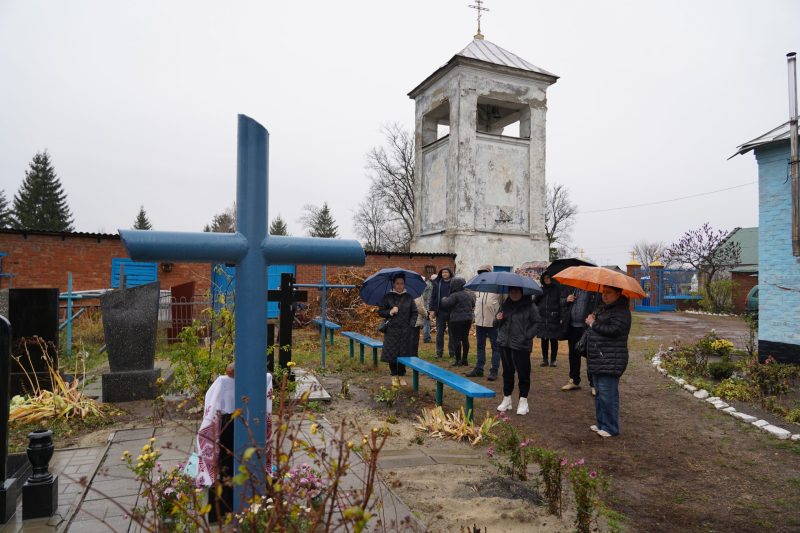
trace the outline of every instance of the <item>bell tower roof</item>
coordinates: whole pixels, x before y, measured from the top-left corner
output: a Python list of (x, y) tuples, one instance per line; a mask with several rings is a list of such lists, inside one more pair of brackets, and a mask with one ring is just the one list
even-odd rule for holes
[(478, 66), (493, 68), (498, 68), (502, 70), (508, 69), (519, 75), (536, 77), (540, 79), (544, 78), (552, 84), (557, 80), (558, 76), (541, 68), (536, 66), (531, 63), (493, 43), (477, 36), (468, 45), (455, 55), (445, 64), (429, 76), (408, 94), (409, 98), (414, 98), (431, 83), (459, 64), (472, 64)]

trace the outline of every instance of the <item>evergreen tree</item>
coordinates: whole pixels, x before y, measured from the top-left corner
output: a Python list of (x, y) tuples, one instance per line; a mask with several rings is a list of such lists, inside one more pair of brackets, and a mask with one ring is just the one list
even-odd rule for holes
[(324, 202), (321, 209), (313, 205), (308, 205), (304, 206), (305, 214), (301, 217), (301, 221), (311, 237), (334, 238), (338, 237), (338, 228), (334, 220), (326, 202)]
[(12, 210), (11, 212), (8, 202), (6, 198), (4, 190), (0, 190), (0, 229), (5, 229), (13, 227), (14, 223)]
[(67, 198), (50, 160), (49, 155), (46, 150), (35, 154), (24, 179), (13, 201), (14, 225), (19, 229), (50, 231), (73, 231), (73, 219), (67, 203)]
[(140, 206), (140, 210), (134, 222), (133, 229), (142, 230), (152, 230), (152, 225), (147, 216), (143, 207), (144, 206)]
[(288, 235), (288, 230), (287, 226), (285, 222), (279, 214), (272, 222), (269, 227), (269, 235), (279, 235), (284, 236)]
[(236, 221), (236, 207), (235, 204), (233, 206), (218, 214), (214, 215), (211, 225), (206, 225), (203, 231), (208, 232), (235, 233)]

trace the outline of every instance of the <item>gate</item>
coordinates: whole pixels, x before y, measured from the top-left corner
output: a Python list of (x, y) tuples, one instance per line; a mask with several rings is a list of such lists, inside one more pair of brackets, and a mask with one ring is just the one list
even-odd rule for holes
[[(231, 305), (235, 287), (235, 267), (222, 264), (217, 264), (212, 267), (211, 278), (211, 294), (214, 312), (217, 312), (224, 305)], [(267, 271), (267, 280), (268, 290), (279, 290), (281, 274), (286, 273), (295, 274), (296, 269), (295, 265), (269, 265)], [(266, 310), (268, 319), (277, 319), (279, 315), (278, 302), (268, 301)]]
[(692, 293), (697, 279), (695, 270), (652, 268), (648, 269), (640, 268), (634, 270), (633, 274), (635, 279), (639, 282), (646, 294), (645, 298), (634, 302), (634, 310), (645, 312), (675, 311), (679, 301), (698, 300), (702, 297)]

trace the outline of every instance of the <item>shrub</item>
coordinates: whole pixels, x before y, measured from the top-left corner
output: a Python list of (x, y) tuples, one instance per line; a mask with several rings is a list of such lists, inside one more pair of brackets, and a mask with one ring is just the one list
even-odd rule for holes
[(540, 476), (544, 489), (545, 497), (548, 503), (548, 511), (552, 514), (560, 517), (562, 513), (562, 487), (563, 469), (567, 464), (567, 460), (560, 457), (560, 453), (540, 448), (532, 448), (531, 453), (540, 467)]
[(782, 364), (778, 363), (771, 355), (763, 363), (759, 363), (755, 357), (747, 361), (747, 370), (748, 376), (753, 384), (759, 391), (762, 396), (782, 395), (792, 391), (800, 374), (800, 368), (794, 365)]
[(732, 303), (733, 281), (729, 279), (724, 279), (720, 280), (715, 280), (707, 284), (702, 291), (703, 298), (700, 302), (700, 307), (707, 312), (716, 313), (729, 313), (732, 309)]
[(226, 366), (233, 361), (233, 354), (232, 347), (228, 347), (223, 343), (215, 343), (211, 349), (201, 346), (199, 333), (205, 328), (196, 321), (192, 326), (184, 328), (178, 335), (180, 342), (174, 346), (167, 354), (173, 369), (173, 379), (170, 385), (170, 390), (174, 392), (185, 393), (201, 404), (206, 391), (218, 376), (225, 373)]
[(508, 421), (507, 416), (498, 424), (496, 432), (493, 436), (494, 446), (488, 448), (487, 453), (491, 462), (495, 465), (500, 473), (508, 476), (512, 479), (527, 480), (528, 465), (532, 455), (527, 449), (531, 441), (522, 437), (514, 426)]
[(708, 373), (716, 380), (722, 381), (731, 377), (736, 368), (736, 365), (727, 361), (722, 361), (708, 364)]
[(757, 392), (753, 386), (746, 380), (735, 378), (729, 378), (724, 380), (712, 390), (712, 394), (721, 398), (730, 400), (751, 401), (757, 397)]
[(575, 523), (577, 531), (581, 533), (587, 533), (591, 531), (591, 523), (602, 507), (602, 503), (599, 497), (601, 492), (607, 489), (608, 483), (607, 479), (601, 471), (588, 468), (582, 458), (569, 466), (569, 476), (576, 502), (577, 514)]

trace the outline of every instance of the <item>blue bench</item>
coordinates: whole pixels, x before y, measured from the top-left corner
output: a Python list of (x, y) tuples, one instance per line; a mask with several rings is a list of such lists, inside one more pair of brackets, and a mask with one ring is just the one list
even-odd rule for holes
[(383, 342), (360, 334), (356, 332), (344, 331), (339, 334), (344, 337), (350, 339), (350, 357), (354, 358), (354, 346), (355, 342), (358, 342), (360, 346), (360, 361), (363, 365), (365, 361), (365, 346), (371, 347), (373, 352), (373, 364), (376, 368), (378, 365), (378, 349), (383, 347)]
[(478, 384), (464, 377), (444, 369), (434, 364), (416, 357), (398, 357), (396, 361), (413, 370), (412, 382), (413, 390), (418, 391), (419, 387), (419, 372), (424, 374), (437, 381), (436, 398), (436, 404), (441, 407), (443, 399), (443, 385), (447, 386), (466, 396), (465, 413), (468, 420), (473, 420), (474, 398), (492, 398), (496, 396), (496, 392), (488, 388)]
[(329, 344), (332, 345), (334, 344), (334, 332), (342, 328), (337, 324), (318, 317), (311, 320), (311, 322), (318, 325), (321, 329), (324, 337), (327, 337), (327, 331), (330, 331), (330, 340)]

